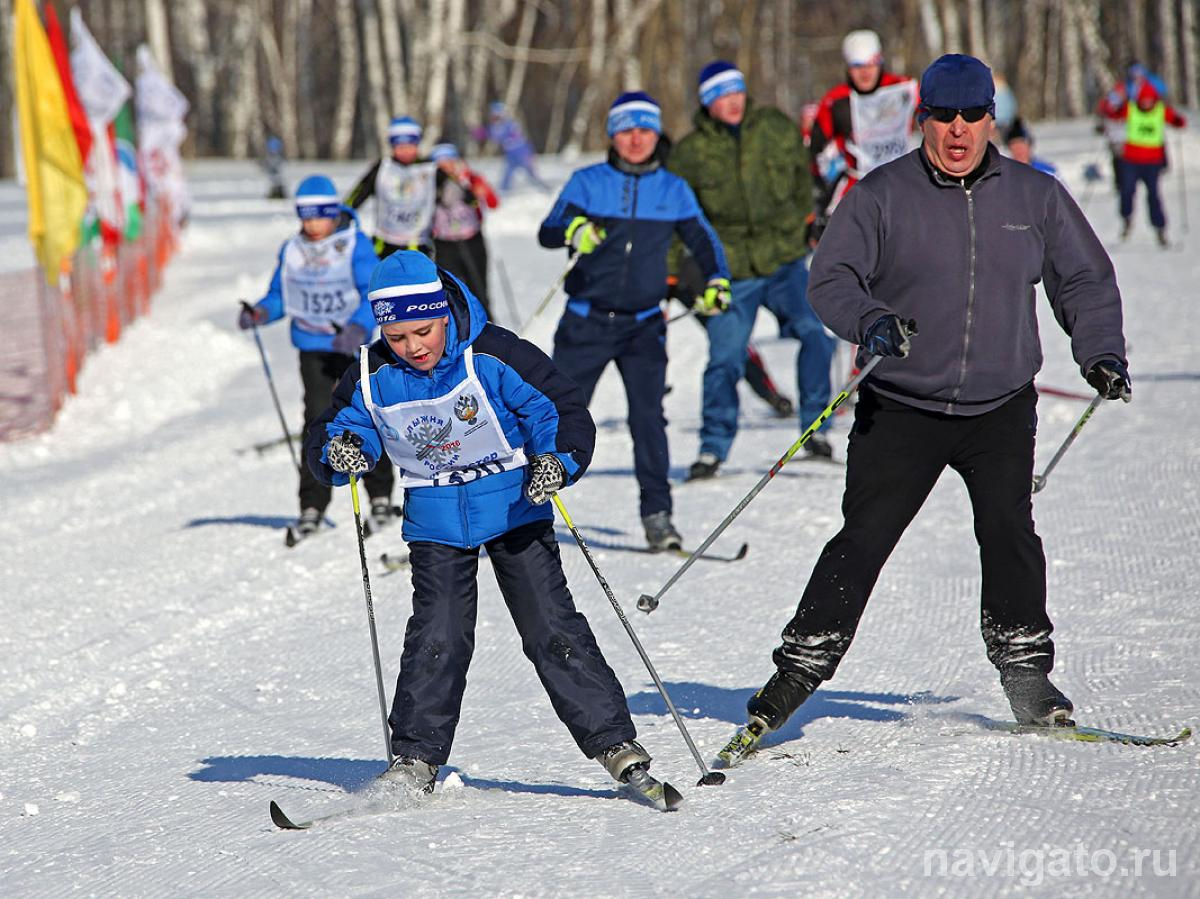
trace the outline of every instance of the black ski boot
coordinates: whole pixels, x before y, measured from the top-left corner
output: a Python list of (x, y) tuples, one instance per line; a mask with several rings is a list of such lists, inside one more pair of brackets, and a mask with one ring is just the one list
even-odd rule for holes
[(1063, 693), (1056, 688), (1045, 673), (1037, 669), (1019, 666), (1014, 666), (1000, 670), (1001, 683), (1018, 724), (1036, 726), (1075, 726), (1071, 716), (1073, 712), (1073, 704)]
[(769, 731), (779, 729), (786, 721), (812, 694), (819, 683), (789, 672), (777, 670), (763, 687), (752, 696), (747, 704), (749, 719), (718, 754), (719, 761), (726, 767), (735, 767), (748, 755), (755, 751), (762, 737)]
[(773, 393), (767, 400), (774, 414), (777, 418), (786, 419), (790, 418), (796, 414), (794, 404), (788, 397), (778, 393)]
[(701, 453), (697, 459), (690, 467), (685, 481), (707, 480), (716, 477), (721, 461), (714, 455), (710, 453)]
[(682, 538), (671, 521), (670, 513), (664, 510), (644, 517), (642, 520), (647, 542), (651, 549), (657, 551), (677, 551), (682, 549)]
[(805, 443), (804, 448), (808, 457), (821, 460), (831, 461), (833, 457), (833, 449), (831, 444), (827, 437), (820, 433), (814, 433)]

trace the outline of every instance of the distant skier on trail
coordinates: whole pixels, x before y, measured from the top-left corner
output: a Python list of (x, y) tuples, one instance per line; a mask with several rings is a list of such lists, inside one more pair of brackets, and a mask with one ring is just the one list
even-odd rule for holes
[(500, 185), (500, 192), (507, 193), (512, 189), (516, 172), (523, 171), (531, 182), (540, 189), (547, 192), (552, 189), (537, 174), (534, 167), (536, 151), (521, 127), (509, 113), (504, 102), (496, 101), (490, 104), (486, 123), (473, 130), (472, 135), (477, 141), (494, 143), (504, 155), (505, 166)]
[(499, 200), (490, 184), (464, 161), (455, 145), (448, 143), (439, 143), (433, 147), (430, 156), (439, 168), (437, 198), (432, 229), (436, 259), (439, 265), (463, 281), (482, 304), (490, 316), (492, 312), (488, 287), (488, 251), (483, 233), (484, 207), (495, 210), (499, 205)]
[(693, 300), (699, 315), (719, 314), (729, 303), (729, 274), (722, 246), (686, 181), (663, 168), (660, 157), (661, 109), (655, 100), (641, 91), (621, 94), (608, 110), (607, 129), (611, 142), (607, 160), (575, 171), (539, 230), (539, 242), (546, 248), (566, 247), (581, 259), (564, 282), (568, 300), (554, 338), (554, 363), (580, 386), (589, 404), (599, 379), (611, 361), (615, 363), (623, 379), (628, 402), (635, 471), (640, 491), (639, 509), (647, 542), (655, 550), (681, 550), (683, 541), (672, 521), (673, 506), (669, 479), (669, 448), (663, 404), (667, 364), (666, 327), (660, 307), (667, 279), (667, 255), (676, 234), (688, 246), (705, 279), (705, 289)]
[(371, 197), (375, 197), (375, 225), (373, 231), (376, 254), (381, 259), (400, 248), (422, 251), (428, 255), (433, 253), (432, 225), (439, 182), (439, 172), (434, 162), (421, 158), (419, 147), (424, 129), (411, 117), (403, 116), (392, 119), (387, 134), (393, 154), (375, 162), (346, 196), (346, 204), (357, 210)]
[(1060, 182), (1030, 167), (1005, 158), (988, 142), (994, 92), (990, 69), (973, 57), (947, 54), (933, 63), (922, 76), (920, 116), (923, 146), (871, 173), (845, 197), (832, 217), (813, 264), (809, 297), (815, 309), (838, 335), (861, 346), (860, 363), (870, 354), (885, 357), (864, 383), (849, 444), (842, 528), (820, 554), (795, 613), (772, 657), (777, 670), (748, 703), (749, 720), (721, 754), (732, 764), (753, 748), (765, 732), (778, 729), (823, 682), (832, 678), (851, 642), (882, 566), (947, 466), (967, 483), (982, 566), (981, 630), (989, 659), (995, 667), (1017, 722), (1028, 725), (1067, 725), (1074, 706), (1048, 679), (1054, 660), (1053, 628), (1046, 611), (1046, 568), (1043, 548), (1034, 526), (1031, 501), (1037, 394), (1032, 382), (1042, 360), (1036, 322), (1036, 286), (1040, 280), (1085, 378), (1105, 399), (1130, 399), (1120, 294), (1111, 261), (1082, 213)]
[[(690, 185), (724, 247), (732, 276), (730, 311), (708, 322), (709, 356), (703, 379), (703, 416), (698, 457), (688, 471), (687, 480), (712, 479), (728, 455), (738, 431), (739, 400), (737, 386), (744, 374), (748, 344), (760, 306), (769, 309), (779, 323), (781, 336), (800, 340), (796, 366), (800, 426), (808, 427), (830, 401), (830, 365), (835, 343), (807, 303), (807, 216), (812, 207), (812, 181), (801, 135), (793, 122), (777, 108), (755, 105), (747, 95), (744, 74), (729, 62), (717, 60), (702, 68), (698, 81), (700, 107), (693, 117), (694, 130), (676, 144), (667, 167)], [(804, 444), (809, 456), (831, 457), (826, 424)]]
[(1034, 143), (1032, 133), (1020, 117), (1014, 119), (1004, 134), (1004, 143), (1010, 157), (1016, 161), (1031, 166), (1037, 170), (1057, 178), (1059, 174), (1056, 166), (1048, 161), (1033, 154)]
[(585, 756), (596, 759), (621, 783), (643, 776), (651, 758), (639, 744), (621, 685), (606, 662), (585, 617), (576, 610), (561, 566), (550, 496), (582, 477), (592, 458), (596, 430), (580, 391), (537, 347), (490, 323), (481, 305), (463, 283), (419, 253), (400, 250), (381, 262), (371, 279), (369, 296), (383, 338), (361, 350), (359, 364), (340, 381), (331, 405), (307, 434), (304, 458), (324, 484), (346, 485), (349, 474), (367, 471), (390, 459), (400, 470), (405, 493), (404, 539), (409, 543), (413, 587), (412, 606), (389, 724), (395, 762), (382, 777), (414, 793), (432, 791), (439, 767), (449, 760), (474, 645), (479, 554), (484, 547), (529, 659), (558, 714)]
[(1114, 89), (1100, 103), (1100, 113), (1109, 120), (1125, 122), (1125, 136), (1118, 172), (1120, 197), (1119, 210), (1123, 223), (1120, 239), (1125, 240), (1130, 236), (1136, 191), (1139, 181), (1145, 185), (1150, 220), (1160, 246), (1167, 247), (1166, 216), (1159, 190), (1159, 178), (1167, 166), (1165, 125), (1182, 129), (1186, 124), (1186, 118), (1165, 101), (1165, 88), (1160, 80), (1140, 66), (1130, 66), (1130, 77), (1125, 84)]
[[(368, 238), (359, 230), (356, 218), (340, 204), (334, 183), (324, 175), (306, 177), (296, 188), (295, 203), (302, 229), (283, 243), (267, 294), (249, 310), (243, 309), (237, 321), (242, 330), (288, 317), (291, 321), (291, 340), (299, 351), (300, 374), (304, 389), (304, 420), (306, 429), (328, 405), (335, 386), (376, 324), (367, 299), (367, 285), (377, 262)], [(330, 490), (301, 465), (299, 490), (300, 518), (289, 530), (289, 544), (316, 533), (330, 500)], [(387, 524), (395, 515), (390, 497), (394, 477), (390, 465), (380, 466), (365, 482), (371, 505), (368, 522), (374, 531)]]

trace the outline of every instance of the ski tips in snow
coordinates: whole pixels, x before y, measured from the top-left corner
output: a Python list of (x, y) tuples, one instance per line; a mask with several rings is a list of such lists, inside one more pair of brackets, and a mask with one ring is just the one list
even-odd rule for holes
[(1137, 746), (1174, 746), (1191, 739), (1192, 731), (1190, 727), (1185, 726), (1176, 734), (1169, 736), (1158, 736), (1130, 734), (1099, 728), (1078, 725), (1060, 726), (1024, 725), (1008, 721), (992, 723), (991, 728), (1019, 735), (1029, 734), (1079, 742), (1106, 743), (1114, 743)]
[(674, 811), (683, 801), (682, 795), (673, 786), (666, 782), (657, 780), (642, 766), (635, 766), (629, 773), (627, 784), (637, 796), (652, 804), (661, 811)]
[(293, 830), (303, 830), (311, 828), (315, 822), (313, 821), (295, 822), (290, 818), (286, 814), (273, 799), (270, 803), (270, 812), (273, 823), (280, 829)]

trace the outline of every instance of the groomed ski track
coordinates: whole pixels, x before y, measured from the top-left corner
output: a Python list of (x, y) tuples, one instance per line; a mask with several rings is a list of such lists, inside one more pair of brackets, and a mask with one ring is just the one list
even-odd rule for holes
[[(477, 645), (447, 784), (428, 806), (289, 834), (274, 829), (266, 810), (272, 798), (299, 818), (336, 805), (383, 767), (383, 750), (349, 496), (339, 489), (328, 512), (337, 528), (290, 551), (282, 527), (296, 515), (295, 480), (285, 448), (240, 456), (235, 451), (278, 431), (253, 340), (234, 330), (238, 299), (261, 295), (280, 242), (295, 225), (289, 205), (260, 200), (266, 185), (250, 163), (200, 162), (188, 168), (196, 201), (191, 225), (150, 315), (88, 359), (79, 388), (50, 433), (0, 449), (0, 885), (5, 896), (449, 896), (1008, 895), (1194, 896), (1200, 867), (1197, 745), (1151, 748), (1069, 743), (989, 732), (973, 716), (1009, 715), (978, 633), (978, 563), (964, 488), (949, 472), (894, 552), (840, 673), (722, 787), (693, 787), (698, 772), (641, 662), (564, 526), (558, 531), (572, 591), (624, 686), (655, 773), (684, 791), (684, 808), (666, 816), (621, 798), (599, 764), (583, 759), (550, 709), (482, 560)], [(1046, 553), (1059, 659), (1056, 680), (1075, 703), (1079, 723), (1154, 735), (1200, 723), (1200, 449), (1200, 353), (1194, 341), (1200, 234), (1184, 235), (1175, 174), (1162, 186), (1179, 251), (1159, 251), (1146, 227), (1141, 195), (1134, 239), (1113, 251), (1125, 299), (1135, 402), (1102, 406), (1034, 502)], [(770, 653), (823, 543), (837, 529), (843, 468), (794, 460), (713, 548), (752, 547), (739, 565), (695, 565), (649, 617), (634, 609), (638, 594), (655, 591), (681, 561), (602, 548), (641, 541), (622, 386), (610, 370), (592, 404), (601, 440), (590, 474), (562, 496), (709, 760), (741, 723), (746, 697), (770, 675)], [(676, 523), (695, 546), (798, 435), (745, 391), (743, 428), (719, 480), (675, 488)], [(503, 255), (524, 317), (535, 307), (565, 258), (536, 247), (536, 226), (553, 198), (522, 186), (487, 223), (493, 253)], [(686, 319), (669, 329), (672, 473), (678, 479), (695, 455), (705, 336)], [(367, 545), (387, 686), (392, 689), (409, 602), (408, 571), (385, 574), (378, 553), (402, 551), (397, 528)], [(1039, 128), (1039, 153), (1059, 163), (1077, 197), (1101, 144), (1083, 122)], [(1086, 392), (1057, 324), (1043, 307), (1044, 384)], [(284, 325), (263, 331), (287, 414), (299, 424), (300, 382)], [(1080, 414), (1082, 401), (1041, 398), (1038, 472)], [(756, 333), (775, 379), (794, 397), (794, 344), (779, 339), (765, 314)], [(1106, 245), (1116, 244), (1116, 202), (1106, 182), (1092, 194), (1087, 210)], [(1101, 863), (1053, 877), (1050, 851), (1082, 849)], [(1187, 137), (1192, 209), (1200, 214), (1200, 141)], [(548, 351), (560, 305), (557, 301), (529, 335)], [(952, 864), (970, 852), (973, 877), (926, 864), (941, 849)], [(323, 166), (344, 189), (366, 164)], [(513, 324), (493, 272), (493, 307), (501, 324)], [(17, 187), (0, 183), (4, 209), (19, 210)], [(548, 159), (543, 168), (560, 185), (570, 166)], [(1136, 877), (1132, 850), (1159, 850), (1157, 867), (1147, 855)], [(834, 446), (842, 454), (849, 417), (837, 417)], [(319, 167), (289, 165), (289, 181)], [(4, 247), (24, 224), (4, 223)]]

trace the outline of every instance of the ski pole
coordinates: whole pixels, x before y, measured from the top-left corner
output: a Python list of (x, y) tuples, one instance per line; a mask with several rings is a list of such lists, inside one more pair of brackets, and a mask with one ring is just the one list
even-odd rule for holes
[(881, 360), (883, 356), (874, 356), (846, 385), (813, 423), (804, 431), (800, 437), (702, 543), (689, 556), (655, 595), (644, 594), (637, 600), (637, 608), (648, 614), (657, 608), (662, 597), (671, 587), (711, 545), (799, 450), (819, 428), (853, 392), (861, 382)]
[(669, 325), (696, 314), (694, 307), (688, 307), (685, 311), (676, 314), (666, 319), (664, 324)]
[(664, 685), (614, 594), (593, 558), (582, 536), (574, 524), (562, 501), (557, 494), (552, 494), (552, 500), (572, 534), (590, 567), (628, 634), (666, 704), (690, 751), (703, 775), (697, 785), (718, 785), (725, 782), (725, 774), (708, 769)]
[(544, 311), (564, 283), (567, 277), (584, 254), (576, 253), (570, 259), (546, 295), (532, 315), (521, 327), (518, 333), (523, 335), (528, 328)]
[(1189, 230), (1188, 211), (1188, 206), (1185, 171), (1186, 167), (1184, 153), (1184, 137), (1181, 133), (1177, 140), (1179, 175), (1178, 179), (1181, 208), (1182, 233), (1187, 234)]
[(1033, 476), (1032, 492), (1036, 493), (1042, 490), (1045, 486), (1050, 473), (1056, 466), (1100, 404), (1104, 399), (1103, 395), (1097, 394), (1085, 410), (1071, 431), (1041, 474)]
[(498, 273), (508, 309), (511, 316), (511, 322), (515, 325), (519, 322), (520, 316), (516, 307), (514, 294), (503, 259), (498, 256), (493, 257), (489, 248), (489, 258), (494, 258), (496, 268)]
[(301, 470), (296, 450), (279, 400), (265, 349), (261, 339), (253, 306), (244, 300), (240, 303), (244, 309), (250, 313), (254, 338), (261, 356), (262, 363), (272, 399), (294, 464), (299, 473)]
[(374, 663), (380, 711), (385, 739), (385, 748), (389, 769), (394, 759), (392, 751), (380, 657), (370, 582), (365, 552), (363, 531), (356, 476), (352, 472), (349, 477), (355, 521), (359, 555)]

